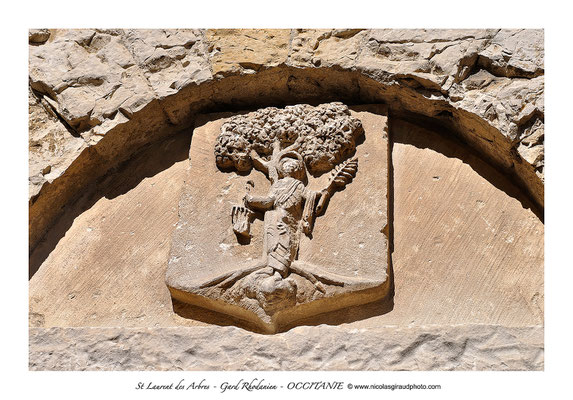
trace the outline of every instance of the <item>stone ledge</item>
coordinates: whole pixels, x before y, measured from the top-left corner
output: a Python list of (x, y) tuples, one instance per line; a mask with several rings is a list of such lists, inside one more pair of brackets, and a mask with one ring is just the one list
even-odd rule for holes
[(94, 328), (90, 327), (70, 328), (31, 328), (29, 340), (29, 370), (35, 370), (544, 370), (544, 326), (510, 327), (491, 325), (441, 325), (417, 327), (382, 327), (374, 329), (351, 329), (347, 327), (319, 325), (298, 327), (282, 334), (270, 335), (255, 334), (233, 327), (112, 328)]

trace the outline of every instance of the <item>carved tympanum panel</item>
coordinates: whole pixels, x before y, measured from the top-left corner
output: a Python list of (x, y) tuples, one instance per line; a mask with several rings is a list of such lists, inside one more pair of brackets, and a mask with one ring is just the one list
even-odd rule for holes
[(270, 107), (247, 114), (217, 119), (205, 117), (194, 130), (191, 144), (189, 177), (179, 205), (180, 219), (174, 232), (166, 280), (172, 296), (180, 301), (231, 315), (254, 324), (264, 332), (273, 333), (313, 315), (379, 300), (389, 294), (387, 222), (387, 162), (388, 148), (385, 112), (379, 106), (352, 111), (340, 102), (317, 106), (299, 105), (279, 109)]

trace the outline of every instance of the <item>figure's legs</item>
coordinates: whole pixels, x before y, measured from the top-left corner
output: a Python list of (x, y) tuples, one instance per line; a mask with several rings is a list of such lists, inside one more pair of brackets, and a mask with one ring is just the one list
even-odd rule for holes
[(283, 279), (287, 277), (289, 273), (289, 267), (292, 262), (291, 239), (292, 233), (288, 225), (278, 217), (281, 215), (276, 210), (268, 213), (268, 219), (265, 215), (265, 239), (264, 248), (265, 253), (263, 257), (267, 259), (268, 265), (278, 272)]
[[(279, 255), (277, 250), (269, 254), (268, 259), (268, 266), (273, 268), (273, 270), (278, 272), (282, 278), (286, 278), (289, 273), (289, 262), (288, 258)], [(286, 253), (286, 249), (282, 250)]]

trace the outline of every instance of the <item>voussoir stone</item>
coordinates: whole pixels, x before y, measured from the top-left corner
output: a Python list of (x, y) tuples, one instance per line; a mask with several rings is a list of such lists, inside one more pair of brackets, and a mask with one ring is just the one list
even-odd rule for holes
[(214, 76), (224, 76), (235, 73), (250, 74), (256, 73), (259, 69), (271, 67), (284, 63), (287, 57), (290, 38), (290, 29), (214, 29), (205, 31)]
[(31, 29), (29, 32), (29, 43), (32, 44), (41, 44), (46, 42), (50, 37), (50, 33), (49, 29)]
[(344, 68), (350, 68), (354, 67), (356, 59), (361, 49), (364, 39), (369, 32), (361, 29), (341, 29), (337, 30), (327, 29), (318, 30), (308, 29), (299, 29), (294, 31), (289, 57), (288, 65), (307, 67), (327, 67), (338, 66)]

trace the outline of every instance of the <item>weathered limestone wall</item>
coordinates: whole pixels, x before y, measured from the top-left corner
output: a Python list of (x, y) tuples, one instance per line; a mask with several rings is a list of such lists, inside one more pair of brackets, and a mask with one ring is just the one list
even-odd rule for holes
[(510, 328), (506, 327), (481, 325), (477, 326), (382, 327), (370, 330), (341, 327), (299, 327), (285, 333), (270, 336), (254, 335), (234, 327), (219, 328), (216, 336), (211, 328), (204, 327), (152, 328), (145, 329), (123, 328), (72, 328), (30, 329), (30, 370), (322, 370), (543, 370), (543, 329), (539, 327)]
[[(30, 236), (31, 258), (30, 303), (30, 369), (543, 369), (543, 31), (528, 30), (176, 30), (158, 31), (129, 30), (44, 30), (30, 34)], [(322, 315), (304, 323), (308, 325), (328, 324), (337, 326), (302, 326), (278, 335), (264, 336), (232, 327), (234, 320), (172, 301), (164, 281), (172, 233), (178, 220), (177, 206), (189, 168), (188, 152), (195, 118), (201, 112), (246, 110), (253, 107), (343, 100), (346, 104), (385, 103), (389, 111), (391, 150), (390, 186), (393, 222), (393, 267), (395, 290), (392, 308), (377, 303)], [(230, 365), (217, 354), (222, 347), (236, 353), (236, 364)], [(320, 345), (322, 359), (312, 349)], [(294, 345), (301, 353), (289, 353)]]
[(402, 120), (394, 120), (392, 125), (393, 145), (392, 157), (393, 169), (394, 249), (393, 256), (396, 291), (392, 318), (403, 323), (428, 324), (432, 323), (451, 324), (478, 322), (514, 326), (543, 325), (544, 305), (544, 226), (515, 186), (507, 179), (462, 146), (440, 136), (439, 132), (433, 132)]
[(143, 146), (191, 125), (196, 113), (302, 102), (321, 102), (337, 100), (353, 103), (387, 103), (391, 113), (411, 113), (440, 121), (514, 179), (539, 205), (543, 206), (543, 59), (543, 32), (538, 30), (217, 30), (118, 30), (68, 30), (32, 31), (30, 35), (30, 87), (32, 91), (30, 110), (30, 246), (34, 248), (60, 214), (62, 209), (99, 178)]

